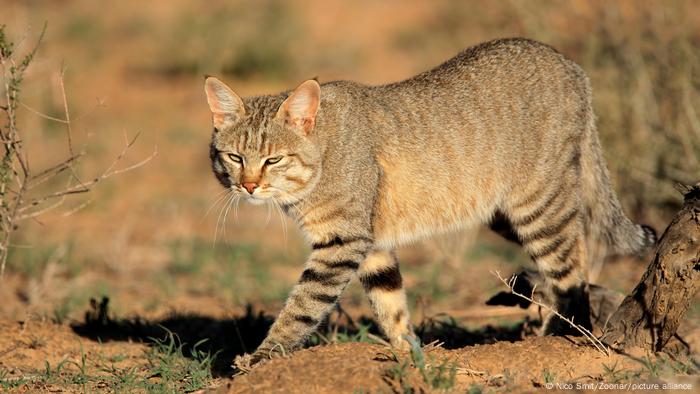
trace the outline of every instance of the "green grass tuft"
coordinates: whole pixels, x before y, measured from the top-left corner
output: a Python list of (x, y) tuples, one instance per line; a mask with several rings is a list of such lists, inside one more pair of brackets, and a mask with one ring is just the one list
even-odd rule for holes
[(392, 352), (394, 359), (396, 363), (385, 371), (385, 376), (390, 380), (397, 383), (400, 388), (400, 392), (406, 393), (425, 392), (422, 388), (413, 387), (415, 382), (411, 377), (411, 372), (417, 370), (420, 376), (421, 384), (426, 385), (428, 389), (446, 391), (452, 389), (455, 385), (457, 369), (456, 363), (446, 360), (438, 364), (432, 356), (427, 359), (420, 344), (419, 340), (406, 336), (405, 339), (409, 342), (411, 347), (409, 353), (410, 359), (405, 359), (401, 360), (396, 354)]
[(212, 380), (211, 367), (217, 354), (212, 355), (198, 349), (207, 339), (197, 342), (190, 351), (190, 357), (186, 357), (183, 353), (184, 343), (180, 343), (173, 333), (168, 330), (165, 339), (151, 338), (154, 344), (146, 354), (149, 366), (149, 378), (158, 378), (157, 382), (149, 383), (146, 388), (150, 391), (174, 392), (183, 391), (189, 392), (206, 388)]

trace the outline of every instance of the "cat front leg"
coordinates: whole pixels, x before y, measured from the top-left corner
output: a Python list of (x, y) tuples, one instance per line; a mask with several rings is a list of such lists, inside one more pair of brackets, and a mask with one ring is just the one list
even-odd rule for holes
[(344, 234), (327, 236), (312, 245), (313, 250), (298, 281), (287, 300), (282, 310), (270, 329), (266, 338), (252, 356), (251, 364), (298, 349), (330, 312), (350, 280), (373, 246), (373, 241), (369, 236)]
[(358, 270), (358, 276), (368, 297), (376, 319), (380, 327), (389, 340), (392, 346), (399, 349), (408, 350), (410, 345), (404, 336), (416, 337), (411, 326), (405, 291), (397, 259), (393, 251), (375, 250), (369, 254)]

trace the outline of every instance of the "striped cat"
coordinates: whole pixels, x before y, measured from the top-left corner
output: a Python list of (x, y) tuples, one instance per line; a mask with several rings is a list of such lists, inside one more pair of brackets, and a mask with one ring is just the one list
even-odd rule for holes
[[(357, 275), (367, 293), (379, 325), (394, 347), (405, 347), (404, 335), (413, 335), (402, 280), (394, 250), (401, 245), (435, 234), (491, 222), (496, 216), (506, 222), (545, 277), (551, 300), (560, 313), (590, 328), (586, 275), (589, 258), (602, 259), (604, 255), (641, 253), (656, 240), (652, 229), (632, 223), (624, 214), (609, 181), (595, 127), (588, 79), (578, 66), (548, 46), (525, 39), (503, 39), (470, 48), (436, 68), (406, 80), (382, 86), (368, 86), (343, 80), (320, 85), (314, 80), (305, 81), (291, 92), (242, 99), (217, 78), (207, 77), (204, 88), (213, 117), (214, 131), (211, 143), (211, 160), (214, 174), (223, 185), (253, 203), (276, 202), (295, 220), (313, 247), (300, 278), (263, 343), (252, 356), (253, 363), (298, 348), (328, 314), (352, 277)], [(568, 325), (556, 317), (549, 317), (543, 330), (545, 334), (570, 333)]]

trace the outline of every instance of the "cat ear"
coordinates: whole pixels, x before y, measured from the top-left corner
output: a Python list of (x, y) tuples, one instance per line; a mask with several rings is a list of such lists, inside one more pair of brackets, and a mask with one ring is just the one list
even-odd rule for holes
[(210, 108), (213, 115), (213, 122), (216, 129), (221, 130), (232, 125), (242, 118), (245, 114), (245, 109), (241, 98), (226, 85), (215, 77), (207, 77), (205, 80), (205, 91)]
[(281, 105), (276, 116), (285, 122), (285, 124), (293, 128), (304, 136), (308, 136), (315, 126), (316, 117), (320, 102), (320, 84), (315, 80), (307, 80), (298, 86)]

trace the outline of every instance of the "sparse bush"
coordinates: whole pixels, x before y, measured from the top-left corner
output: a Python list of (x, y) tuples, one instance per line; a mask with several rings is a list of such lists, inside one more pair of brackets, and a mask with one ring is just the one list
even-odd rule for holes
[[(151, 159), (153, 155), (138, 163), (122, 169), (115, 169), (116, 164), (123, 158), (136, 139), (128, 140), (122, 151), (115, 160), (102, 174), (86, 179), (78, 175), (76, 165), (84, 155), (85, 151), (75, 151), (72, 143), (71, 128), (71, 119), (63, 83), (63, 72), (59, 75), (64, 107), (64, 117), (60, 118), (40, 113), (23, 104), (20, 98), (22, 83), (26, 72), (35, 56), (46, 31), (46, 26), (42, 31), (34, 47), (26, 54), (18, 54), (18, 47), (5, 35), (5, 25), (0, 27), (0, 68), (2, 68), (2, 85), (0, 89), (3, 98), (0, 105), (3, 115), (3, 123), (0, 127), (0, 141), (4, 148), (0, 162), (0, 276), (3, 275), (9, 252), (11, 237), (22, 221), (40, 216), (62, 205), (68, 196), (89, 192), (94, 185), (111, 176), (140, 167)], [(43, 118), (65, 125), (69, 156), (56, 164), (35, 172), (30, 165), (32, 161), (25, 148), (28, 141), (24, 140), (23, 135), (17, 121), (17, 111), (21, 105)], [(50, 187), (65, 174), (68, 178), (65, 186)], [(72, 211), (82, 208), (79, 206)]]

